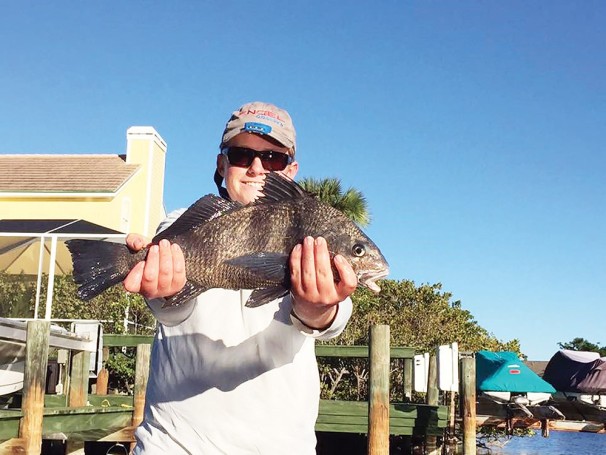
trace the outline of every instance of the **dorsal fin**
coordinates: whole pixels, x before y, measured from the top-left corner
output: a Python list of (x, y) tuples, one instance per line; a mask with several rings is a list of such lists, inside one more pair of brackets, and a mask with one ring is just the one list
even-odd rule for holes
[(264, 196), (256, 200), (254, 204), (260, 204), (272, 202), (277, 202), (311, 196), (311, 194), (306, 191), (293, 180), (277, 172), (269, 172), (266, 176), (262, 192)]
[(182, 234), (227, 212), (242, 206), (240, 203), (232, 201), (210, 194), (201, 198), (193, 204), (176, 220), (166, 229), (155, 236), (151, 243), (157, 243), (160, 239), (175, 237)]

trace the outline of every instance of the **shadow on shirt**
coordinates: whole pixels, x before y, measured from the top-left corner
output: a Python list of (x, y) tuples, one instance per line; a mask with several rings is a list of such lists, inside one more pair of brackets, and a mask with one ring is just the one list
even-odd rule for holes
[(311, 356), (302, 356), (315, 360), (313, 339), (307, 337), (292, 326), (290, 318), (290, 304), (282, 300), (269, 325), (265, 328), (236, 345), (228, 346), (221, 340), (214, 340), (200, 333), (169, 335), (170, 329), (160, 326), (161, 336), (155, 340), (152, 355), (152, 366), (148, 386), (148, 401), (153, 402), (180, 401), (215, 388), (222, 391), (229, 391), (272, 370), (291, 364), (298, 353), (306, 349), (311, 349)]

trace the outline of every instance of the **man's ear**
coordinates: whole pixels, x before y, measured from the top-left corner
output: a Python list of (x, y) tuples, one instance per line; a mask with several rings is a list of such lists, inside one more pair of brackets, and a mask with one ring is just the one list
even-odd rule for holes
[(217, 156), (216, 164), (217, 170), (217, 171), (221, 177), (225, 177), (224, 174), (224, 161), (225, 157), (223, 154), (219, 153)]
[(294, 180), (295, 177), (298, 171), (298, 163), (297, 161), (293, 161), (283, 172), (289, 178)]

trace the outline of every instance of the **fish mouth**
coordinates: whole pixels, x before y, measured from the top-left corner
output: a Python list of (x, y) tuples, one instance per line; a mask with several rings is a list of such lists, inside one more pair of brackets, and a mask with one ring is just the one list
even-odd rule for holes
[(359, 282), (370, 290), (375, 293), (379, 293), (381, 289), (376, 283), (375, 281), (386, 277), (389, 273), (389, 269), (383, 269), (376, 272), (374, 271), (366, 272), (359, 277)]

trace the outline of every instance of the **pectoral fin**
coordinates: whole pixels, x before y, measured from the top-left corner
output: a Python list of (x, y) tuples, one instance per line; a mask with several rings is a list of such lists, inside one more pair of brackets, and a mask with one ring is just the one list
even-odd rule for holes
[(198, 296), (207, 289), (196, 285), (188, 280), (184, 287), (176, 294), (167, 298), (165, 302), (162, 307), (164, 308), (169, 307), (178, 306)]
[(224, 261), (229, 265), (245, 269), (250, 273), (255, 275), (262, 279), (285, 284), (289, 282), (290, 273), (288, 265), (289, 255), (282, 253), (261, 252), (243, 256)]
[(245, 306), (249, 308), (254, 308), (268, 303), (278, 298), (282, 297), (288, 293), (288, 289), (280, 285), (272, 287), (259, 289), (254, 290), (246, 302)]

